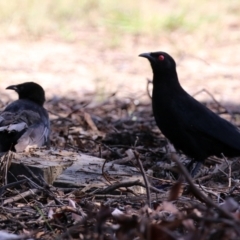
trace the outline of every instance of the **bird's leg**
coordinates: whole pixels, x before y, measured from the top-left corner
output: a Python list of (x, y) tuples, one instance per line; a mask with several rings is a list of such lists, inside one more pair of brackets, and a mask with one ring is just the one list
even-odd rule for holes
[(194, 178), (199, 172), (201, 168), (202, 164), (202, 162), (197, 162), (193, 170), (190, 172), (192, 177)]
[(202, 162), (201, 161), (197, 161), (197, 162), (194, 168), (192, 168), (194, 163), (196, 160), (194, 159), (193, 158), (187, 166), (187, 168), (190, 173), (193, 179), (195, 176), (196, 176), (200, 169), (202, 165)]

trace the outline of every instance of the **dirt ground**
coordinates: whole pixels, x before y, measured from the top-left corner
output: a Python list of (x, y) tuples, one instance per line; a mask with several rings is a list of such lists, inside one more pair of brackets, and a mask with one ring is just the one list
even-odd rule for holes
[[(46, 91), (47, 98), (67, 95), (71, 98), (77, 98), (81, 99), (86, 92), (96, 92), (96, 100), (101, 100), (107, 97), (110, 93), (117, 92), (118, 97), (127, 96), (138, 98), (146, 98), (146, 78), (151, 78), (152, 74), (149, 64), (145, 59), (138, 58), (138, 54), (145, 52), (160, 50), (170, 53), (176, 60), (178, 67), (178, 72), (182, 86), (191, 94), (193, 94), (204, 88), (210, 92), (221, 102), (232, 102), (236, 104), (240, 102), (240, 71), (239, 67), (240, 59), (240, 46), (239, 41), (235, 40), (226, 43), (213, 41), (207, 42), (203, 46), (191, 44), (194, 40), (194, 36), (172, 36), (168, 38), (157, 38), (147, 39), (146, 36), (137, 36), (133, 37), (125, 36), (120, 36), (124, 39), (118, 47), (114, 47), (108, 46), (107, 38), (104, 34), (91, 32), (82, 32), (79, 36), (78, 40), (74, 42), (65, 42), (50, 37), (35, 41), (27, 39), (17, 40), (19, 39), (2, 39), (0, 53), (0, 91), (8, 94), (15, 98), (14, 94), (3, 90), (9, 85), (29, 81), (34, 81), (40, 83)], [(209, 100), (210, 98), (205, 94), (199, 94), (198, 100)]]

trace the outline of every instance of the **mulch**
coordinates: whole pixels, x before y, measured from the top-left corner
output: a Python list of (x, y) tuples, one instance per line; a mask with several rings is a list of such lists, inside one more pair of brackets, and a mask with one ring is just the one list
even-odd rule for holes
[[(80, 151), (85, 154), (102, 158), (110, 162), (136, 167), (143, 176), (144, 182), (116, 182), (109, 173), (104, 173), (109, 185), (109, 189), (97, 189), (92, 193), (81, 192), (81, 188), (58, 188), (48, 184), (33, 174), (31, 179), (24, 176), (14, 176), (17, 182), (6, 185), (2, 184), (0, 188), (0, 229), (12, 234), (10, 239), (54, 239), (96, 239), (107, 240), (150, 239), (157, 240), (224, 239), (240, 239), (240, 225), (239, 202), (240, 198), (239, 169), (239, 159), (229, 160), (224, 157), (220, 159), (215, 157), (208, 158), (196, 178), (192, 179), (184, 167), (190, 160), (183, 155), (177, 154), (156, 126), (152, 113), (150, 101), (138, 101), (133, 98), (118, 99), (114, 94), (101, 102), (92, 102), (93, 96), (89, 94), (80, 99), (54, 98), (47, 101), (46, 106), (50, 114), (52, 127), (51, 140), (51, 148)], [(226, 109), (214, 100), (206, 105), (222, 116), (233, 120), (237, 125), (239, 112)], [(133, 185), (140, 185), (145, 189), (142, 193), (133, 191)], [(4, 239), (2, 235), (0, 230), (0, 239)]]

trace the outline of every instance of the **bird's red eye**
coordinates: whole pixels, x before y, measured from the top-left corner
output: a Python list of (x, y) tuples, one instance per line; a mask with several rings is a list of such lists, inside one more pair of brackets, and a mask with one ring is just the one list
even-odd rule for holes
[(161, 62), (162, 61), (164, 60), (164, 56), (163, 55), (159, 55), (158, 58)]

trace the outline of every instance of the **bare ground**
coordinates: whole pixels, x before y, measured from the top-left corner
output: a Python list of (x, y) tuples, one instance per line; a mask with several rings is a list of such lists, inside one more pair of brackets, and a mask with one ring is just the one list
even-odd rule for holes
[[(208, 41), (203, 45), (193, 44), (194, 36), (184, 36), (178, 35), (167, 38), (158, 37), (149, 39), (143, 36), (130, 37), (128, 36), (120, 36), (124, 39), (118, 47), (108, 47), (108, 39), (104, 34), (91, 32), (84, 32), (79, 35), (79, 40), (71, 43), (63, 42), (57, 39), (52, 38), (35, 41), (25, 39), (21, 40), (1, 40), (0, 58), (0, 79), (1, 83), (0, 90), (2, 91), (6, 86), (27, 81), (35, 81), (41, 84), (46, 89), (47, 97), (68, 95), (68, 96), (81, 99), (86, 92), (95, 92), (99, 99), (108, 97), (109, 93), (117, 92), (118, 97), (125, 96), (129, 96), (137, 98), (146, 94), (146, 77), (151, 78), (152, 74), (147, 60), (138, 58), (139, 53), (151, 51), (160, 50), (169, 52), (175, 59), (178, 65), (178, 72), (182, 86), (191, 94), (193, 94), (204, 88), (211, 92), (220, 102), (231, 102), (236, 103), (240, 102), (239, 96), (240, 80), (240, 72), (239, 68), (240, 56), (240, 46), (238, 40), (233, 40), (226, 43), (221, 40), (219, 43)], [(206, 95), (202, 94), (199, 99), (209, 99)]]
[[(151, 78), (151, 70), (146, 60), (137, 57), (141, 52), (160, 50), (169, 52), (176, 60), (182, 85), (192, 95), (205, 87), (220, 102), (239, 105), (240, 72), (238, 65), (240, 58), (238, 51), (240, 47), (237, 40), (225, 41), (218, 44), (210, 40), (201, 45), (193, 44), (194, 36), (173, 35), (168, 38), (154, 38), (121, 36), (125, 40), (117, 47), (108, 47), (108, 39), (102, 33), (82, 32), (76, 42), (68, 43), (52, 38), (35, 41), (24, 39), (2, 40), (0, 65), (1, 97), (4, 107), (9, 95), (16, 99), (16, 94), (4, 90), (8, 85), (29, 81), (36, 81), (45, 88), (48, 100), (45, 107), (51, 112), (52, 126), (51, 142), (53, 147), (79, 150), (90, 155), (101, 156), (109, 161), (127, 157), (126, 150), (137, 151), (145, 169), (153, 170), (152, 186), (158, 187), (152, 193), (152, 209), (143, 206), (149, 201), (145, 194), (136, 194), (127, 187), (116, 187), (116, 191), (106, 193), (100, 189), (96, 192), (81, 192), (81, 189), (57, 189), (38, 180), (37, 185), (28, 180), (16, 191), (14, 186), (0, 187), (2, 205), (0, 209), (1, 218), (0, 223), (1, 228), (13, 233), (26, 235), (35, 239), (103, 239), (116, 239), (195, 239), (238, 239), (240, 235), (239, 227), (239, 164), (237, 159), (229, 166), (221, 159), (208, 159), (204, 168), (197, 180), (201, 184), (198, 189), (191, 179), (187, 183), (176, 182), (176, 170), (173, 158), (166, 153), (166, 140), (160, 133), (155, 124), (151, 110), (150, 101), (146, 93), (146, 77)], [(101, 132), (101, 137), (96, 134), (84, 117), (85, 112), (89, 114), (96, 128)], [(218, 105), (210, 104), (211, 108), (218, 113), (222, 111)], [(201, 94), (197, 99), (210, 100), (209, 95)], [(232, 185), (228, 187), (228, 175), (231, 169)], [(137, 156), (126, 163), (137, 165)], [(112, 211), (121, 209), (120, 215), (114, 216)], [(110, 186), (119, 184), (114, 179), (109, 182)], [(222, 168), (219, 170), (215, 163), (221, 163)], [(27, 192), (29, 194), (24, 198), (20, 195)], [(231, 116), (237, 118), (239, 112)], [(114, 97), (107, 96), (116, 92)]]

